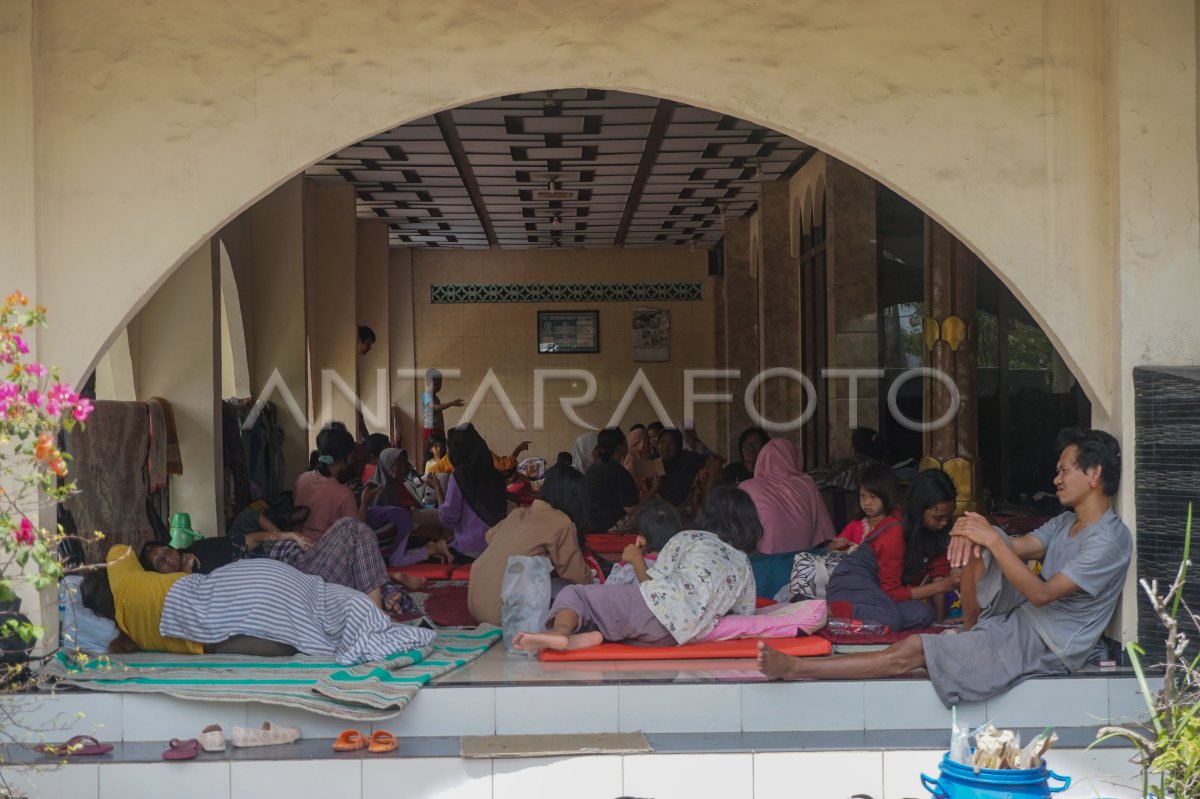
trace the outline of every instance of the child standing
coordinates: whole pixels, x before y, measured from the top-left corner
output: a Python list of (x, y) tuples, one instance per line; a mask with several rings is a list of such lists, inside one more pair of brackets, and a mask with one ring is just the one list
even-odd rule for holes
[(446, 429), (443, 412), (447, 408), (464, 406), (463, 399), (456, 399), (443, 403), (438, 396), (442, 386), (443, 377), (441, 372), (433, 367), (426, 371), (425, 378), (425, 392), (422, 396), (423, 410), (423, 446), (428, 449), (430, 438), (435, 435), (440, 436), (444, 442), (446, 438)]

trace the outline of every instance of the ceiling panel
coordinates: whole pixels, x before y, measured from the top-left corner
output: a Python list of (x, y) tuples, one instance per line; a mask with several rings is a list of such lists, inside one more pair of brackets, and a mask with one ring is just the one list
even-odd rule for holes
[(306, 175), (319, 181), (348, 181), (356, 185), (359, 217), (388, 219), (392, 246), (486, 248), (492, 243), (504, 248), (712, 246), (722, 235), (718, 202), (734, 217), (745, 213), (757, 199), (759, 181), (775, 179), (793, 163), (813, 153), (807, 145), (744, 120), (651, 97), (597, 89), (571, 89), (506, 96), (462, 107), (374, 135), (310, 167)]

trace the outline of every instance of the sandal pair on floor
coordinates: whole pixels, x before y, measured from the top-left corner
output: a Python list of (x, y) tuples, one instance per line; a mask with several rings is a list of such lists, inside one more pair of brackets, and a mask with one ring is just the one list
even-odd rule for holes
[(377, 731), (372, 734), (369, 739), (365, 737), (358, 730), (345, 730), (338, 737), (333, 744), (332, 750), (342, 752), (354, 751), (366, 748), (369, 753), (383, 753), (393, 751), (398, 748), (398, 739), (390, 733), (385, 731)]
[[(201, 749), (208, 752), (225, 752), (226, 742), (221, 725), (208, 725), (196, 739), (172, 739), (162, 756), (164, 760), (187, 760), (194, 759)], [(267, 721), (258, 728), (233, 727), (232, 742), (235, 748), (277, 745), (291, 743), (300, 738), (301, 732), (298, 728), (286, 727), (278, 727)]]

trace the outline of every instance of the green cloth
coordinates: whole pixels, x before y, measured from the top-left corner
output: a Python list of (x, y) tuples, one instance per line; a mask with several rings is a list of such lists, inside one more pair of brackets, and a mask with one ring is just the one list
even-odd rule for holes
[(474, 628), (441, 631), (430, 646), (398, 653), (385, 660), (344, 667), (328, 659), (301, 655), (285, 658), (157, 653), (111, 656), (93, 656), (82, 662), (62, 651), (44, 667), (43, 674), (75, 686), (93, 691), (163, 693), (185, 699), (256, 702), (289, 706), (339, 718), (368, 721), (387, 719), (399, 714), (421, 687), (434, 678), (476, 659), (501, 637), (500, 629), (490, 624)]

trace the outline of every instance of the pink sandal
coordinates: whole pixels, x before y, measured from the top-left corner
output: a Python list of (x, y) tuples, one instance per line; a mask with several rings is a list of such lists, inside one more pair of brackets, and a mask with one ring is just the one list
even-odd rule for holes
[(195, 738), (183, 740), (179, 739), (172, 739), (169, 743), (169, 748), (162, 753), (162, 759), (169, 761), (178, 761), (195, 759), (200, 751), (200, 742)]
[(113, 745), (99, 742), (95, 737), (88, 735), (78, 735), (61, 744), (40, 744), (35, 747), (35, 751), (53, 756), (77, 756), (100, 755), (113, 751)]

